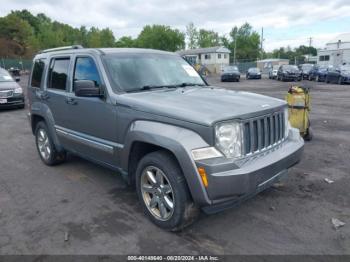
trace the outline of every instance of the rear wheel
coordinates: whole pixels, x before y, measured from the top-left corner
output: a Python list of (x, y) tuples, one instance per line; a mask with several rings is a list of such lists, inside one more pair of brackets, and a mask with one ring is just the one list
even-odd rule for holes
[(329, 77), (327, 75), (325, 81), (326, 83), (330, 83)]
[(50, 166), (58, 164), (62, 162), (66, 159), (66, 153), (64, 152), (58, 152), (52, 140), (51, 136), (45, 123), (41, 121), (36, 126), (35, 133), (37, 150), (41, 159), (45, 164)]
[(177, 162), (172, 155), (165, 151), (160, 150), (149, 154), (142, 158), (138, 165), (136, 173), (136, 184), (137, 192), (145, 213), (154, 224), (166, 230), (175, 231), (180, 230), (189, 225), (195, 220), (199, 213), (199, 209), (194, 204), (192, 200), (184, 177), (182, 171)]

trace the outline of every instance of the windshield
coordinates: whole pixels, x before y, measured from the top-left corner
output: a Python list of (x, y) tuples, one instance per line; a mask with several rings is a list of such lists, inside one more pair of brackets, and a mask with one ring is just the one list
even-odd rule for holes
[(248, 73), (249, 72), (257, 73), (261, 71), (257, 68), (252, 68), (248, 69)]
[(196, 71), (185, 60), (180, 57), (175, 55), (165, 54), (127, 53), (122, 53), (120, 54), (107, 54), (104, 58), (108, 73), (115, 86), (126, 92), (135, 92), (155, 88), (194, 85), (205, 85), (205, 83)]
[(340, 67), (340, 69), (341, 71), (350, 72), (350, 65), (344, 65)]
[(229, 66), (224, 68), (224, 72), (237, 72), (238, 71), (238, 67), (236, 66)]
[(12, 82), (14, 81), (12, 77), (5, 71), (0, 71), (0, 82)]
[(283, 68), (283, 70), (298, 70), (298, 67), (294, 65), (284, 65)]

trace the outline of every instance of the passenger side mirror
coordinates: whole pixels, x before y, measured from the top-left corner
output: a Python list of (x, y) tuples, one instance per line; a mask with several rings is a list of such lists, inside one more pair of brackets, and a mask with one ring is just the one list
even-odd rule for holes
[(76, 80), (78, 81), (74, 81), (74, 91), (76, 96), (81, 97), (101, 97), (102, 95), (99, 87), (96, 87), (95, 82), (91, 80)]

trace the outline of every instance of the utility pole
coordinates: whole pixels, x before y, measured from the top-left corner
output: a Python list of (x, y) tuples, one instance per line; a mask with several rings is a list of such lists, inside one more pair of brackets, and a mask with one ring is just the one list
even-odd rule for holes
[(237, 35), (234, 40), (234, 64), (236, 64), (236, 50), (237, 44), (236, 46), (237, 37)]
[(311, 53), (312, 38), (313, 37), (310, 37), (309, 40), (309, 52), (308, 63), (310, 61)]
[(261, 59), (263, 59), (263, 48), (264, 34), (264, 30), (262, 26), (261, 33), (261, 41), (260, 45)]

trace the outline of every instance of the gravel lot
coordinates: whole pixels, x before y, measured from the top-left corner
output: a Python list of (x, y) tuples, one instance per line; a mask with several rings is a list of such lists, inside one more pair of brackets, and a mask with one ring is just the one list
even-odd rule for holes
[[(7, 110), (0, 113), (0, 254), (209, 254), (350, 254), (350, 106), (350, 85), (332, 85), (307, 81), (302, 83), (312, 86), (312, 108), (311, 119), (314, 132), (314, 141), (305, 144), (304, 158), (300, 164), (292, 169), (284, 185), (267, 190), (236, 208), (211, 216), (202, 215), (194, 225), (179, 233), (164, 232), (148, 221), (142, 213), (135, 193), (129, 189), (118, 175), (111, 171), (71, 155), (65, 164), (55, 167), (47, 167), (40, 161), (26, 116), (27, 110)], [(208, 78), (209, 82), (229, 89), (250, 91), (283, 98), (290, 84), (267, 79), (259, 80), (242, 80), (238, 83), (220, 83), (217, 78)], [(337, 218), (347, 224), (335, 231), (331, 222), (331, 218)], [(325, 183), (324, 178), (335, 180), (332, 184)], [(23, 76), (21, 84), (25, 86), (28, 80)], [(68, 232), (68, 241), (64, 238)]]

